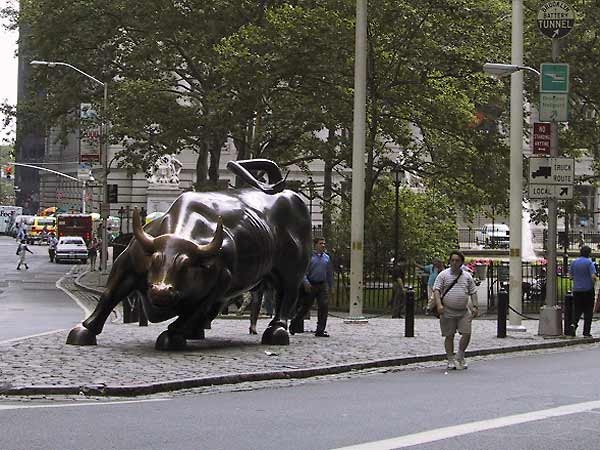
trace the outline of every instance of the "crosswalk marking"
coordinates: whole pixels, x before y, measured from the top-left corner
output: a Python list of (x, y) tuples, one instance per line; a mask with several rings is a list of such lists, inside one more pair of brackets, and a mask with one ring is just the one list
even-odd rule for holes
[(445, 427), (398, 437), (339, 448), (334, 450), (391, 450), (409, 447), (473, 433), (530, 422), (540, 420), (585, 412), (600, 408), (600, 400), (579, 403), (553, 408), (474, 422), (453, 426)]

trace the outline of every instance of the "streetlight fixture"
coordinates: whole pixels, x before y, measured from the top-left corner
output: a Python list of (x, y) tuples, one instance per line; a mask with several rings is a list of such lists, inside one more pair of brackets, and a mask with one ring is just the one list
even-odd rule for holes
[(540, 76), (540, 72), (533, 68), (528, 66), (518, 65), (512, 64), (490, 63), (485, 63), (483, 67), (484, 72), (494, 76), (500, 77), (511, 74), (518, 71), (523, 70), (527, 70), (532, 72), (539, 76)]
[(103, 113), (104, 118), (101, 127), (101, 132), (103, 147), (101, 150), (102, 156), (101, 163), (103, 175), (102, 186), (102, 208), (101, 212), (102, 222), (101, 269), (103, 273), (106, 273), (107, 266), (108, 248), (107, 219), (109, 214), (110, 208), (108, 204), (108, 138), (106, 117), (108, 109), (108, 86), (106, 82), (103, 82), (82, 70), (70, 64), (63, 62), (36, 60), (32, 60), (29, 65), (43, 65), (52, 68), (59, 66), (63, 66), (71, 69), (85, 76), (103, 87)]

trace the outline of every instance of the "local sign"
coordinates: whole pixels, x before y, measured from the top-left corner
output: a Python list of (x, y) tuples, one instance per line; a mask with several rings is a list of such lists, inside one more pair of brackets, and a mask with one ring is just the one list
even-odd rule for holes
[(529, 185), (529, 199), (543, 199), (554, 198), (560, 200), (568, 200), (573, 198), (573, 185), (534, 185)]
[(559, 39), (565, 37), (572, 29), (575, 23), (575, 13), (573, 9), (568, 3), (561, 1), (550, 1), (541, 6), (538, 12), (537, 22), (539, 31), (546, 36), (553, 39)]
[(533, 128), (532, 151), (534, 155), (550, 155), (551, 133), (551, 123), (545, 123), (535, 122)]

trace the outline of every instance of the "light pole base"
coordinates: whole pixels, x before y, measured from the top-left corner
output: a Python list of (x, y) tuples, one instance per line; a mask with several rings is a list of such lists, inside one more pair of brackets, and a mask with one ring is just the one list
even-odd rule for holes
[(349, 317), (345, 319), (342, 321), (346, 324), (356, 324), (363, 325), (368, 324), (368, 319), (364, 317)]
[(525, 326), (521, 325), (512, 325), (508, 324), (507, 327), (507, 331), (518, 332), (526, 332), (527, 330)]
[(543, 306), (540, 310), (539, 326), (538, 335), (543, 336), (558, 336), (563, 335), (561, 315), (561, 308), (558, 306)]

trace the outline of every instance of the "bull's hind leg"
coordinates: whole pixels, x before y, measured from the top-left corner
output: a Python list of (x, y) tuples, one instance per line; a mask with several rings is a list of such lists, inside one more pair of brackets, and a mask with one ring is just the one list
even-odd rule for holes
[[(96, 336), (101, 333), (104, 325), (110, 314), (119, 302), (135, 289), (136, 285), (136, 278), (134, 277), (132, 268), (127, 263), (127, 259), (119, 257), (115, 262), (110, 273), (107, 284), (93, 313), (81, 324), (73, 328), (68, 335), (66, 343), (73, 345), (96, 345)], [(123, 254), (120, 256), (127, 256)]]
[(276, 290), (276, 298), (275, 313), (273, 318), (264, 332), (262, 336), (261, 343), (267, 345), (289, 345), (289, 334), (287, 328), (287, 321), (296, 302), (299, 282), (300, 281), (289, 281), (281, 286), (281, 288)]

